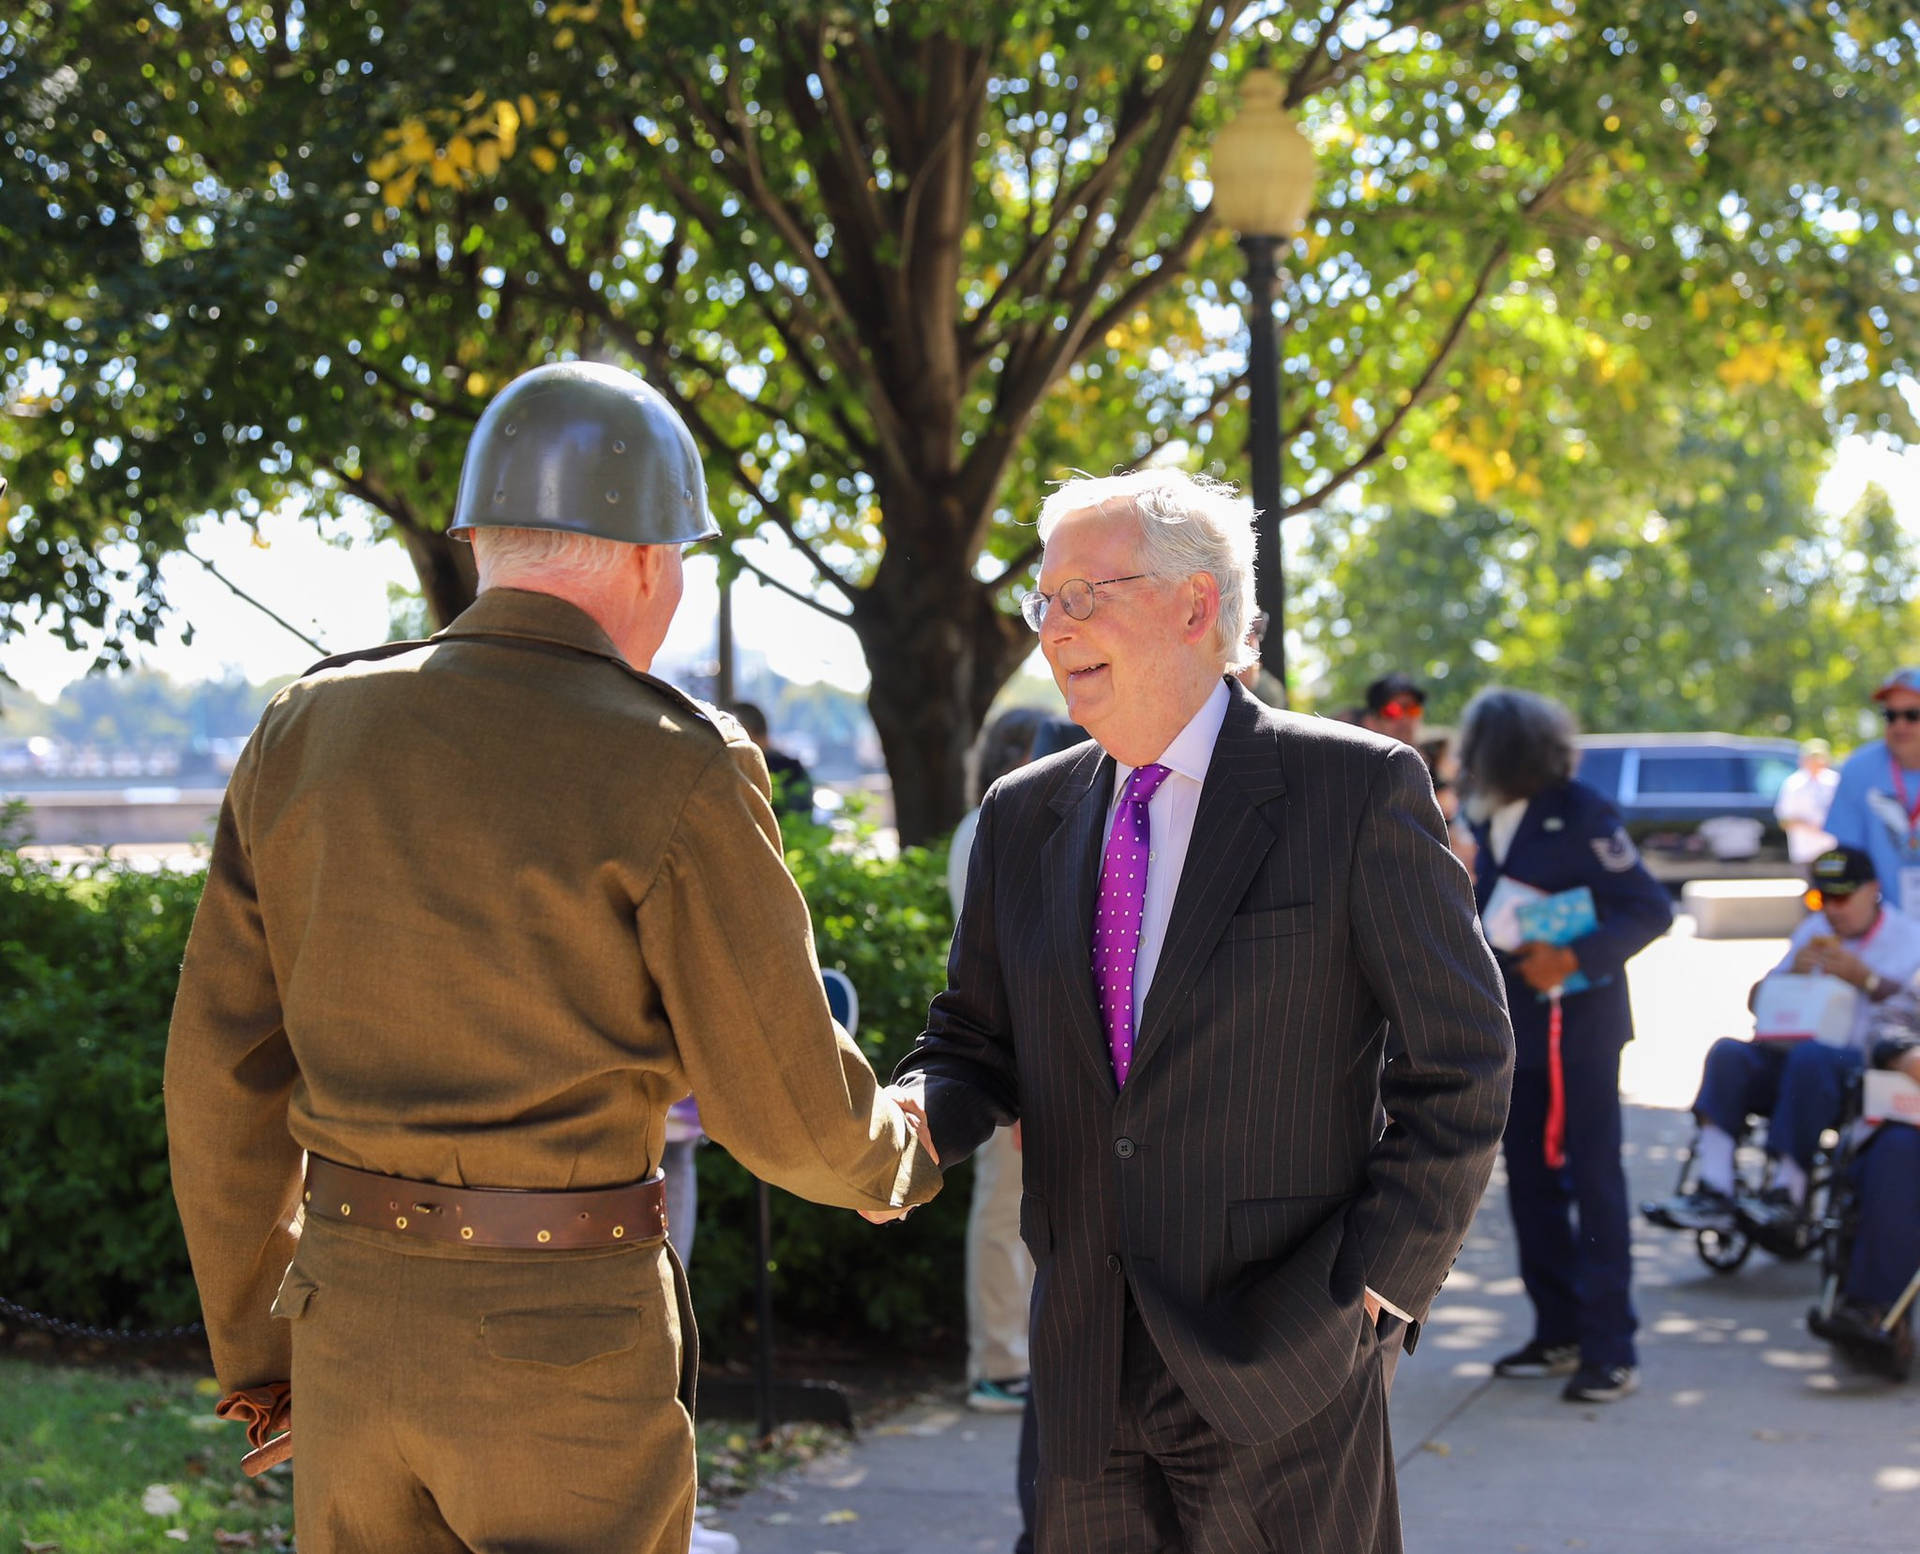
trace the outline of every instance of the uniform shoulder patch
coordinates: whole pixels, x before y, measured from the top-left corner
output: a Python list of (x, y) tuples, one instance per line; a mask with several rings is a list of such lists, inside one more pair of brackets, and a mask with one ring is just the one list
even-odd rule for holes
[(1603, 868), (1612, 873), (1630, 872), (1639, 862), (1639, 854), (1624, 827), (1616, 827), (1609, 836), (1590, 838), (1590, 845)]

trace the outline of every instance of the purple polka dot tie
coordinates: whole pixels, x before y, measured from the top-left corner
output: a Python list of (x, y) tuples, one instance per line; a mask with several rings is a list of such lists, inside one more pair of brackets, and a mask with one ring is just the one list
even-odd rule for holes
[(1116, 1084), (1125, 1084), (1133, 1053), (1134, 1031), (1134, 974), (1140, 934), (1151, 840), (1148, 804), (1170, 772), (1165, 766), (1153, 764), (1138, 768), (1130, 775), (1117, 809), (1105, 854), (1093, 930), (1092, 968), (1103, 1024), (1107, 1032)]

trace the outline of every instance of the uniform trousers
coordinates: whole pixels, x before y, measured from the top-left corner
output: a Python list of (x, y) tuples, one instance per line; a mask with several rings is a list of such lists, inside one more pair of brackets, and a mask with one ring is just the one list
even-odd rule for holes
[(1621, 1159), (1622, 1115), (1618, 1091), (1619, 1050), (1570, 1055), (1564, 1065), (1566, 1164), (1558, 1170), (1545, 1165), (1543, 1143), (1549, 1094), (1547, 1070), (1526, 1067), (1516, 1071), (1503, 1149), (1523, 1283), (1535, 1310), (1535, 1339), (1549, 1346), (1578, 1345), (1584, 1366), (1607, 1367), (1635, 1365), (1637, 1318), (1631, 1299), (1631, 1246), (1627, 1186)]
[(1885, 1309), (1898, 1299), (1920, 1265), (1920, 1129), (1898, 1124), (1882, 1125), (1854, 1159), (1853, 1176), (1858, 1206), (1857, 1232), (1844, 1291), (1848, 1300)]
[(697, 1360), (684, 1278), (665, 1243), (554, 1252), (476, 1249), (405, 1240), (396, 1232), (310, 1216), (273, 1309), (292, 1322), (296, 1462), (294, 1512), (301, 1554), (686, 1554), (695, 1502), (694, 1441), (682, 1368)]
[(1710, 1122), (1737, 1139), (1743, 1135), (1748, 1115), (1769, 1116), (1768, 1143), (1771, 1153), (1795, 1160), (1803, 1169), (1810, 1169), (1823, 1132), (1843, 1123), (1849, 1087), (1864, 1063), (1858, 1049), (1832, 1047), (1818, 1041), (1746, 1041), (1723, 1037), (1710, 1049), (1693, 1110), (1699, 1120)]
[(1166, 1365), (1129, 1297), (1116, 1436), (1104, 1472), (1090, 1481), (1069, 1480), (1040, 1465), (1037, 1547), (1041, 1554), (1399, 1554), (1402, 1542), (1387, 1413), (1383, 1343), (1368, 1323), (1353, 1372), (1321, 1412), (1278, 1439), (1250, 1445), (1229, 1442), (1197, 1412)]

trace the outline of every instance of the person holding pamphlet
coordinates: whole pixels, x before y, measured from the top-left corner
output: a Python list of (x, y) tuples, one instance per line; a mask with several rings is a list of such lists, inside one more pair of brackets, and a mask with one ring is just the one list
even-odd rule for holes
[(1627, 960), (1667, 930), (1672, 912), (1665, 890), (1647, 872), (1616, 811), (1600, 793), (1573, 779), (1577, 760), (1572, 717), (1561, 705), (1531, 693), (1495, 688), (1477, 694), (1463, 715), (1459, 756), (1471, 790), (1465, 807), (1478, 845), (1475, 887), (1488, 939), (1500, 956), (1515, 1031), (1517, 1062), (1504, 1150), (1523, 1281), (1536, 1314), (1533, 1338), (1495, 1364), (1504, 1377), (1568, 1377), (1563, 1396), (1570, 1402), (1609, 1402), (1638, 1388), (1627, 1191), (1621, 1159), (1620, 1050), (1633, 1034), (1624, 970)]
[[(1693, 1188), (1647, 1210), (1653, 1222), (1686, 1231), (1747, 1229), (1764, 1245), (1778, 1246), (1797, 1232), (1808, 1193), (1809, 1174), (1821, 1134), (1841, 1121), (1849, 1085), (1862, 1066), (1876, 1012), (1920, 971), (1920, 923), (1884, 898), (1872, 857), (1863, 849), (1839, 845), (1814, 860), (1809, 903), (1818, 909), (1795, 930), (1783, 959), (1756, 985), (1748, 1000), (1756, 1015), (1755, 1039), (1722, 1038), (1709, 1050), (1693, 1111), (1700, 1124)], [(1774, 1161), (1771, 1179), (1757, 1199), (1737, 1195), (1734, 1149), (1750, 1115), (1769, 1117), (1768, 1142)]]

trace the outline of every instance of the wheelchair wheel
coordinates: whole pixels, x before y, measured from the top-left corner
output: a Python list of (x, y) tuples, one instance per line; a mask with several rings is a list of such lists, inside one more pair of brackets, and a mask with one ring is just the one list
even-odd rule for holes
[(1716, 1274), (1731, 1275), (1739, 1270), (1753, 1250), (1753, 1239), (1743, 1230), (1737, 1228), (1729, 1231), (1705, 1229), (1697, 1232), (1695, 1240), (1697, 1253), (1703, 1263)]

